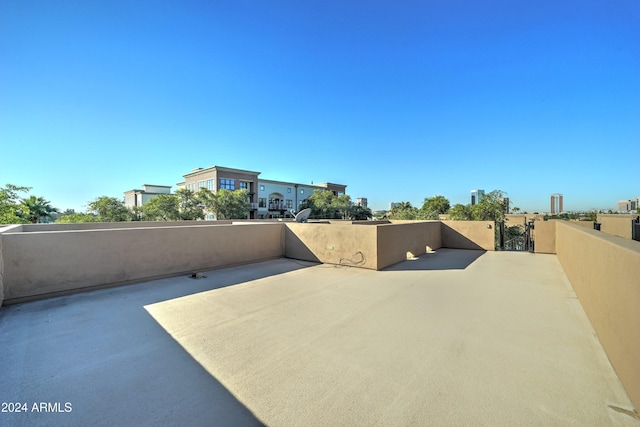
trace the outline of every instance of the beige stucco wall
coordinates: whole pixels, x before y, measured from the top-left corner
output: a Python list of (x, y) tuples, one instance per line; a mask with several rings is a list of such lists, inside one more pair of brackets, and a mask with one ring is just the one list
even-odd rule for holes
[(612, 364), (636, 408), (640, 408), (640, 332), (640, 263), (640, 242), (584, 228), (566, 221), (556, 221), (556, 246), (558, 258), (590, 321)]
[(285, 256), (291, 258), (340, 265), (355, 265), (359, 267), (373, 269), (377, 268), (377, 225), (353, 225), (349, 222), (337, 223), (294, 223), (288, 222), (285, 228)]
[(284, 255), (283, 223), (248, 225), (198, 225), (190, 226), (130, 228), (126, 229), (5, 233), (1, 235), (2, 281), (5, 303), (18, 302), (26, 298), (37, 296), (41, 297), (64, 291), (127, 283), (161, 277), (280, 257)]
[(451, 248), (485, 250), (491, 251), (495, 250), (495, 223), (492, 221), (442, 221), (442, 247)]
[(532, 221), (544, 221), (544, 215), (540, 214), (506, 214), (505, 217), (506, 222), (506, 226), (524, 225), (526, 223)]
[(418, 256), (425, 253), (427, 246), (434, 250), (441, 247), (441, 225), (440, 221), (423, 221), (419, 222), (401, 221), (393, 221), (392, 224), (382, 224), (377, 227), (377, 251), (378, 255), (377, 264), (377, 269), (382, 269), (407, 259), (408, 252), (413, 256)]
[(600, 230), (601, 232), (630, 239), (632, 238), (632, 219), (638, 215), (618, 214), (597, 214), (597, 220), (601, 225)]
[(120, 229), (129, 228), (142, 228), (171, 227), (185, 227), (203, 225), (224, 225), (233, 223), (230, 220), (226, 221), (143, 221), (117, 222), (80, 223), (26, 224), (22, 225), (22, 232), (55, 231), (90, 230)]
[(534, 228), (532, 234), (534, 242), (534, 249), (535, 253), (541, 253), (556, 254), (556, 220), (551, 220), (549, 221), (536, 221), (534, 224)]

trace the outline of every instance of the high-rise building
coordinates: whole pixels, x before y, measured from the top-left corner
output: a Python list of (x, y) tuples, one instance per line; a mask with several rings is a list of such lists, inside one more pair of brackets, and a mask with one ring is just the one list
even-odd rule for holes
[(563, 212), (563, 195), (559, 193), (556, 193), (551, 195), (550, 202), (550, 212), (552, 215), (557, 214), (559, 214)]
[(360, 197), (356, 199), (356, 205), (365, 208), (369, 207), (368, 206), (368, 202), (367, 198), (361, 197)]
[(471, 202), (470, 200), (471, 205), (474, 205), (480, 202), (480, 201), (484, 195), (484, 190), (478, 189), (471, 191), (470, 196)]

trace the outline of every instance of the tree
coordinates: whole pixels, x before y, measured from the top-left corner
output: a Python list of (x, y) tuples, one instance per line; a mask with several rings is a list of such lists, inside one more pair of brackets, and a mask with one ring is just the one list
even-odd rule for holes
[(50, 205), (50, 202), (41, 197), (37, 197), (32, 195), (28, 198), (22, 199), (21, 204), (24, 209), (24, 214), (29, 222), (34, 223), (38, 223), (47, 218), (51, 218), (56, 213), (60, 211)]
[(434, 220), (438, 220), (440, 214), (444, 214), (448, 212), (450, 208), (450, 204), (449, 200), (442, 196), (437, 195), (431, 198), (425, 198), (424, 202), (420, 210), (419, 215), (420, 219)]
[(219, 189), (214, 195), (215, 204), (214, 205), (214, 212), (217, 219), (225, 220), (232, 219), (246, 219), (250, 211), (250, 205), (248, 191), (245, 189), (237, 190), (233, 191), (224, 189)]
[[(338, 213), (338, 217), (345, 219), (350, 219), (350, 211), (353, 205), (351, 198), (349, 195), (344, 194), (339, 196), (334, 196), (331, 200), (330, 205), (333, 211)], [(331, 192), (327, 191), (332, 194)]]
[(58, 223), (76, 223), (97, 222), (101, 222), (98, 216), (94, 214), (89, 213), (85, 213), (65, 212), (58, 217), (56, 221)]
[(180, 219), (180, 212), (179, 208), (180, 202), (178, 196), (174, 194), (160, 194), (142, 205), (139, 210), (141, 215), (141, 218), (146, 221), (176, 221)]
[(10, 184), (6, 184), (5, 188), (0, 188), (0, 224), (18, 224), (27, 222), (25, 215), (24, 208), (20, 203), (19, 193), (29, 191), (31, 187), (18, 186)]
[(455, 204), (448, 212), (448, 218), (451, 220), (472, 220), (471, 205)]
[(116, 198), (115, 197), (101, 196), (89, 202), (87, 206), (89, 213), (96, 214), (100, 222), (118, 222), (131, 220), (131, 213), (124, 204), (124, 201)]
[(334, 217), (335, 206), (332, 205), (332, 202), (335, 197), (331, 191), (327, 190), (315, 190), (308, 198), (304, 200), (301, 206), (301, 209), (307, 208), (311, 209), (310, 217), (317, 219), (329, 219)]
[(373, 215), (372, 211), (368, 208), (358, 205), (353, 205), (349, 210), (349, 218), (352, 220), (365, 220), (372, 219)]
[(484, 195), (477, 204), (471, 206), (471, 219), (478, 221), (503, 221), (505, 217), (505, 199), (506, 193), (500, 190), (494, 190)]
[(195, 220), (204, 218), (204, 206), (200, 198), (195, 192), (185, 188), (181, 188), (175, 192), (178, 197), (179, 202), (180, 220)]
[(404, 220), (414, 220), (418, 218), (418, 209), (412, 206), (410, 202), (400, 202), (394, 206), (388, 214), (389, 219)]

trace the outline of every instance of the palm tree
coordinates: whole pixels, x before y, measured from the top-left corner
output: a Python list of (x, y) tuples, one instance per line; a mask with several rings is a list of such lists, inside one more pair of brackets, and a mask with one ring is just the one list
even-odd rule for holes
[(21, 204), (25, 209), (26, 213), (25, 214), (28, 221), (35, 224), (40, 222), (44, 218), (51, 217), (53, 213), (57, 213), (58, 209), (55, 208), (50, 205), (50, 202), (41, 197), (37, 197), (32, 195), (28, 198), (21, 200)]

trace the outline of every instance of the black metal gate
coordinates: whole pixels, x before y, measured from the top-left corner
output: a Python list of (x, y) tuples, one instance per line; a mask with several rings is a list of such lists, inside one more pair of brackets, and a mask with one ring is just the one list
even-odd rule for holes
[(520, 226), (505, 227), (505, 222), (501, 220), (498, 224), (499, 241), (498, 246), (498, 250), (511, 251), (521, 251), (534, 252), (534, 242), (531, 231), (534, 229), (534, 222), (532, 221), (524, 224), (524, 227)]

